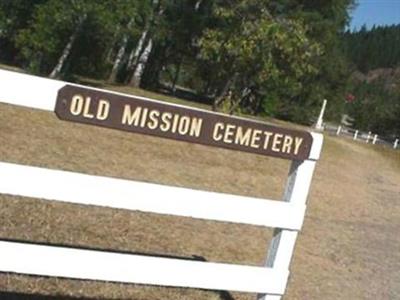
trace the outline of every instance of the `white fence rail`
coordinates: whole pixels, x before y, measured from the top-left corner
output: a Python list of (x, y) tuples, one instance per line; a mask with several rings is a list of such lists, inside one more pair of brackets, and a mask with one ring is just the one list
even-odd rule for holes
[(265, 292), (279, 294), (283, 293), (288, 272), (287, 270), (282, 272), (267, 268), (182, 260), (178, 259), (163, 258), (89, 250), (20, 243), (16, 242), (0, 241), (1, 270), (7, 272), (14, 272), (33, 275), (54, 276), (68, 278), (98, 280), (117, 282), (172, 286), (182, 286), (186, 287), (251, 292)]
[[(303, 223), (307, 197), (316, 161), (319, 157), (322, 145), (322, 135), (312, 132), (313, 142), (309, 159), (302, 161), (292, 161), (283, 201), (261, 199), (194, 190), (92, 175), (0, 162), (0, 193), (45, 199), (51, 201), (59, 201), (182, 216), (219, 221), (242, 223), (275, 228), (273, 239), (268, 252), (265, 266), (261, 267), (193, 261), (63, 247), (11, 241), (0, 240), (0, 271), (43, 276), (55, 276), (71, 278), (184, 287), (259, 293), (259, 299), (279, 299), (284, 293), (288, 278), (290, 262), (298, 233)], [(58, 90), (67, 83), (0, 70), (0, 102), (53, 111)]]
[(1, 193), (30, 197), (74, 203), (100, 206), (189, 217), (212, 220), (232, 222), (297, 230), (301, 228), (305, 209), (305, 205), (278, 201), (258, 199), (233, 195), (195, 190), (169, 186), (82, 174), (70, 172), (0, 162), (0, 179), (1, 185), (0, 189)]
[(398, 138), (391, 139), (386, 137), (386, 138), (375, 133), (371, 132), (363, 132), (359, 130), (347, 127), (340, 125), (339, 126), (335, 125), (325, 125), (324, 130), (331, 133), (337, 136), (345, 136), (354, 140), (363, 142), (367, 143), (383, 145), (395, 149), (400, 149), (399, 143), (400, 139)]

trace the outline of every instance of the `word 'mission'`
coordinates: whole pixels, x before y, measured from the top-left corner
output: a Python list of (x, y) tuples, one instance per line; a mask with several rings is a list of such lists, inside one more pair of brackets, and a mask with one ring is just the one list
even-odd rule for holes
[[(143, 106), (128, 104), (124, 104), (119, 119), (120, 125), (130, 127), (141, 128), (164, 133), (168, 133), (195, 138), (201, 138), (204, 134), (209, 135), (208, 139), (211, 139), (214, 144), (228, 144), (257, 149), (261, 149), (279, 153), (283, 153), (297, 155), (303, 142), (303, 138), (290, 134), (278, 133), (265, 130), (218, 121), (213, 124), (211, 128), (207, 127), (207, 133), (203, 128), (205, 127), (203, 118), (164, 110), (152, 109)], [(87, 119), (94, 119), (100, 121), (107, 121), (110, 114), (111, 106), (110, 101), (105, 99), (100, 99), (92, 104), (90, 97), (84, 97), (78, 94), (72, 97), (69, 107), (69, 112), (75, 116), (80, 116)]]

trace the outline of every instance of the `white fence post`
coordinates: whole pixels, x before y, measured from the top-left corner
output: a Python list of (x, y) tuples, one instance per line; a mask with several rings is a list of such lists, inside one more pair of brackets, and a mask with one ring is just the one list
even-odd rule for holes
[(369, 143), (369, 141), (371, 137), (371, 131), (369, 131), (367, 136), (366, 143)]
[[(289, 175), (286, 185), (283, 200), (284, 201), (299, 205), (303, 205), (306, 204), (308, 194), (316, 162), (319, 157), (322, 147), (322, 135), (313, 135), (314, 139), (311, 152), (315, 154), (310, 156), (311, 160), (299, 161), (293, 161), (290, 168)], [(293, 253), (298, 233), (298, 231), (276, 228), (274, 231), (272, 240), (267, 254), (266, 265), (268, 267), (281, 270), (288, 270)], [(282, 296), (275, 295), (259, 294), (257, 300), (280, 300)]]
[(375, 133), (373, 140), (373, 142), (371, 143), (376, 144), (377, 139), (378, 135), (376, 134)]
[(356, 140), (358, 135), (358, 130), (356, 130), (354, 134), (353, 140)]
[(323, 102), (319, 116), (315, 126), (315, 129), (319, 130), (323, 130), (323, 118), (326, 107), (327, 101), (328, 100), (324, 99)]
[(394, 144), (393, 148), (396, 149), (398, 145), (399, 141), (399, 139), (396, 139), (394, 143)]
[(341, 133), (341, 129), (342, 129), (341, 125), (339, 125), (336, 132), (336, 135), (339, 135)]

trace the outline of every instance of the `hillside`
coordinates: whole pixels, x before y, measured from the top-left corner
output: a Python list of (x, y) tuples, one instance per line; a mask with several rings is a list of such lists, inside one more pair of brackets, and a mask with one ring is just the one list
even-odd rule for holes
[[(400, 259), (398, 233), (400, 229), (400, 204), (400, 152), (358, 143), (349, 140), (326, 136), (322, 157), (317, 166), (309, 199), (309, 205), (303, 230), (299, 237), (292, 264), (286, 299), (394, 299), (400, 297)], [(285, 177), (289, 165), (288, 161), (147, 136), (59, 121), (52, 113), (0, 104), (0, 155), (3, 161), (110, 176), (244, 195), (279, 199), (282, 195)], [(211, 261), (244, 263), (262, 265), (271, 235), (271, 230), (255, 227), (143, 213), (66, 204), (0, 195), (0, 237), (4, 239), (32, 240), (40, 242), (190, 257), (199, 256)], [(4, 274), (0, 274), (0, 295), (2, 299), (11, 293), (35, 293), (52, 296), (47, 299), (60, 299), (68, 297), (80, 297), (96, 299), (209, 299), (254, 299), (253, 295), (235, 293), (229, 294), (209, 291), (139, 286)], [(26, 299), (25, 295), (12, 299)]]
[(358, 71), (353, 72), (351, 78), (355, 83), (359, 84), (364, 82), (369, 84), (374, 83), (382, 83), (384, 89), (391, 92), (395, 92), (400, 90), (400, 67), (395, 68), (380, 68), (371, 70), (364, 74)]

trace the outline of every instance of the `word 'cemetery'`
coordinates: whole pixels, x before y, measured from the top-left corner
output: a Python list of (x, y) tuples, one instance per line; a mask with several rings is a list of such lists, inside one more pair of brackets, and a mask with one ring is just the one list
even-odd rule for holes
[(66, 85), (60, 90), (57, 101), (56, 112), (61, 119), (92, 124), (129, 131), (153, 135), (191, 142), (268, 155), (301, 160), (308, 157), (312, 140), (309, 133), (270, 126), (259, 122), (230, 117), (205, 111), (164, 104), (156, 101), (152, 102), (142, 100), (138, 98), (129, 97)]

